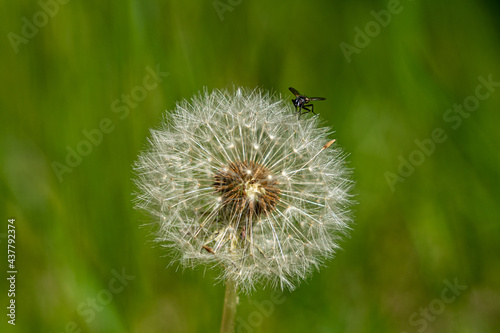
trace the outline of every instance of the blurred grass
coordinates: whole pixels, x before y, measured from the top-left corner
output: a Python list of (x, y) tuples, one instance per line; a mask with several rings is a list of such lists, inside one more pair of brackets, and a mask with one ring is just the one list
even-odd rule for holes
[[(445, 111), (474, 93), (480, 75), (500, 82), (498, 6), (494, 1), (402, 1), (403, 10), (348, 63), (338, 46), (342, 42), (353, 44), (355, 26), (362, 28), (373, 19), (369, 12), (388, 8), (384, 1), (358, 1), (346, 3), (290, 1), (282, 4), (247, 0), (224, 13), (222, 22), (211, 2), (72, 1), (59, 7), (59, 12), (15, 53), (6, 34), (21, 34), (23, 16), (30, 20), (41, 7), (34, 1), (0, 2), (2, 13), (0, 124), (2, 234), (6, 234), (6, 219), (14, 216), (17, 221), (17, 324), (15, 329), (1, 320), (1, 332), (76, 332), (68, 323), (75, 322), (81, 332), (217, 332), (223, 298), (223, 285), (214, 285), (214, 273), (164, 268), (170, 263), (161, 248), (151, 248), (149, 231), (138, 227), (147, 218), (132, 209), (131, 165), (144, 144), (150, 128), (158, 125), (164, 111), (206, 86), (209, 90), (234, 84), (269, 89), (291, 98), (287, 89), (290, 85), (307, 94), (328, 97), (316, 106), (326, 124), (335, 128), (337, 141), (349, 153), (357, 185), (356, 226), (337, 257), (294, 292), (284, 294), (285, 302), (277, 306), (253, 332), (414, 332), (421, 328), (408, 322), (411, 315), (441, 296), (445, 281), (455, 279), (469, 287), (428, 324), (426, 332), (496, 332), (500, 329), (499, 158), (500, 89), (496, 91), (454, 131), (442, 118)], [(429, 138), (434, 128), (443, 128), (449, 138), (392, 192), (385, 179), (385, 171), (397, 173), (399, 154), (406, 158), (416, 147), (414, 141)], [(74, 149), (84, 137), (81, 131), (96, 129), (103, 118), (109, 118), (115, 128), (60, 182), (50, 164), (65, 161), (68, 146)], [(157, 66), (169, 75), (123, 119), (113, 111), (112, 103), (141, 83), (148, 70)], [(88, 309), (88, 298), (96, 298), (121, 268), (135, 278), (88, 322), (78, 309)], [(258, 308), (252, 301), (268, 301), (271, 291), (266, 289), (249, 298), (242, 294), (238, 317), (246, 321)], [(1, 279), (1, 299), (5, 307), (6, 279)], [(5, 254), (5, 237), (0, 239)]]

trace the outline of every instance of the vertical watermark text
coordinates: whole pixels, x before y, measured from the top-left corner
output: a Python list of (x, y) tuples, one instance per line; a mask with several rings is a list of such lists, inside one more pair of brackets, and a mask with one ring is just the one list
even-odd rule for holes
[(12, 218), (13, 219), (8, 219), (7, 228), (7, 272), (6, 270), (8, 285), (8, 290), (7, 294), (9, 302), (8, 301), (7, 311), (8, 323), (12, 325), (16, 325), (16, 280), (17, 276), (16, 255), (16, 228), (15, 224), (16, 220)]

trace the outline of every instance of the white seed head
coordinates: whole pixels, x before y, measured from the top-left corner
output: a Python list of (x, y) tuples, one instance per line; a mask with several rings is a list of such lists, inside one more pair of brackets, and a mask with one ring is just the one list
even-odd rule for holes
[(151, 130), (148, 149), (139, 156), (134, 168), (138, 176), (137, 208), (144, 209), (152, 215), (157, 226), (157, 241), (172, 250), (175, 258), (184, 266), (193, 267), (198, 264), (220, 267), (220, 280), (232, 279), (245, 292), (252, 291), (257, 283), (266, 282), (291, 289), (335, 253), (341, 235), (347, 231), (350, 222), (349, 211), (351, 182), (341, 149), (332, 145), (334, 141), (329, 139), (330, 129), (319, 126), (318, 117), (303, 117), (299, 120), (290, 102), (257, 89), (249, 90), (238, 88), (232, 92), (225, 90), (205, 91), (188, 101), (180, 102), (160, 130)]

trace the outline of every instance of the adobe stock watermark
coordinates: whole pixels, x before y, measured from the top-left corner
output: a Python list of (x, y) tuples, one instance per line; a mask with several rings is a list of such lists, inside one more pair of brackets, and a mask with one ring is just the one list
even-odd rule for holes
[[(135, 276), (127, 274), (123, 267), (121, 273), (113, 269), (110, 273), (114, 276), (108, 281), (107, 288), (102, 289), (96, 293), (94, 297), (89, 297), (78, 305), (77, 310), (78, 315), (88, 324), (94, 320), (99, 312), (102, 312), (105, 308), (108, 305), (113, 301), (114, 297), (123, 291), (128, 286), (129, 282), (135, 279)], [(82, 330), (75, 321), (70, 321), (66, 323), (63, 331), (59, 331), (55, 333), (81, 333)]]
[[(443, 281), (445, 286), (441, 291), (440, 297), (434, 299), (425, 307), (420, 307), (418, 311), (414, 312), (410, 315), (408, 320), (410, 325), (416, 328), (417, 333), (422, 333), (428, 328), (429, 324), (435, 321), (437, 317), (445, 311), (447, 305), (457, 300), (457, 298), (469, 287), (466, 285), (460, 285), (456, 276), (451, 284), (447, 279)], [(400, 333), (408, 333), (406, 330)]]
[(21, 34), (17, 34), (13, 32), (9, 32), (7, 36), (16, 54), (19, 52), (19, 48), (21, 44), (26, 44), (37, 35), (40, 29), (47, 25), (50, 19), (56, 16), (59, 12), (61, 4), (62, 6), (70, 2), (70, 0), (40, 0), (37, 2), (40, 10), (36, 11), (30, 19), (24, 16), (21, 19), (23, 24), (21, 28)]
[[(102, 143), (105, 135), (113, 132), (116, 128), (116, 119), (114, 122), (111, 118), (105, 117), (100, 120), (95, 128), (89, 129), (83, 129), (81, 132), (84, 138), (72, 147), (68, 145), (65, 148), (67, 153), (64, 162), (53, 161), (51, 165), (59, 181), (62, 182), (64, 174), (71, 172), (82, 163), (84, 157), (90, 155), (95, 147)], [(149, 92), (155, 89), (170, 73), (160, 71), (159, 65), (154, 69), (148, 66), (146, 68), (147, 73), (143, 78), (142, 83), (132, 88), (129, 94), (124, 94), (112, 101), (110, 107), (112, 112), (116, 114), (119, 120), (123, 121), (130, 115), (130, 111), (135, 108), (143, 101), (147, 98)]]
[(353, 41), (353, 45), (342, 41), (339, 45), (342, 52), (348, 64), (353, 60), (351, 58), (354, 53), (358, 54), (369, 45), (372, 39), (376, 37), (381, 33), (382, 29), (387, 27), (390, 23), (393, 16), (401, 13), (404, 8), (399, 0), (390, 0), (388, 3), (387, 8), (377, 12), (374, 10), (370, 11), (371, 16), (375, 19), (366, 23), (363, 30), (357, 26), (354, 27), (355, 35)]
[(219, 17), (222, 22), (224, 19), (224, 13), (228, 11), (231, 12), (235, 9), (236, 6), (240, 5), (243, 1), (244, 0), (214, 0), (213, 2), (213, 6)]
[(254, 329), (260, 326), (264, 321), (264, 319), (269, 317), (274, 312), (275, 306), (281, 304), (285, 302), (286, 298), (281, 292), (277, 291), (273, 291), (270, 296), (270, 299), (260, 302), (253, 300), (249, 300), (257, 309), (248, 314), (247, 318), (242, 318), (238, 316), (236, 320), (236, 333), (249, 333), (254, 332)]
[[(432, 130), (430, 136), (421, 140), (417, 139), (415, 141), (416, 148), (409, 153), (406, 158), (402, 155), (398, 155), (399, 164), (397, 170), (397, 174), (392, 172), (386, 171), (384, 174), (385, 180), (393, 193), (397, 183), (402, 183), (415, 172), (416, 168), (422, 165), (436, 150), (436, 146), (445, 142), (448, 138), (445, 129), (438, 127)], [(486, 79), (482, 76), (477, 77), (479, 83), (476, 87), (473, 95), (466, 96), (461, 104), (455, 103), (452, 108), (445, 110), (442, 116), (443, 121), (450, 126), (452, 130), (457, 130), (462, 124), (464, 119), (470, 118), (468, 117), (479, 108), (481, 101), (484, 101), (490, 97), (500, 85), (500, 82), (494, 81), (491, 73)]]

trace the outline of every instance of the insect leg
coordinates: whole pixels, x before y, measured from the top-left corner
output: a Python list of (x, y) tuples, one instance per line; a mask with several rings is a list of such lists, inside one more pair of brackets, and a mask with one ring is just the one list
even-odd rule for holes
[[(300, 117), (302, 114), (302, 108), (304, 107), (300, 106), (299, 105), (297, 113), (298, 115), (298, 119), (300, 119)], [(296, 109), (297, 111), (297, 106)]]
[(310, 110), (313, 114), (317, 115), (319, 115), (315, 113), (314, 110), (314, 105), (313, 104), (309, 104), (305, 106), (310, 106), (311, 108), (311, 110)]
[(308, 110), (303, 112), (302, 111), (301, 115), (303, 114), (307, 114), (307, 113), (312, 111), (308, 108), (307, 107), (307, 106), (311, 106), (311, 104), (307, 104), (303, 106), (302, 107), (303, 110)]

